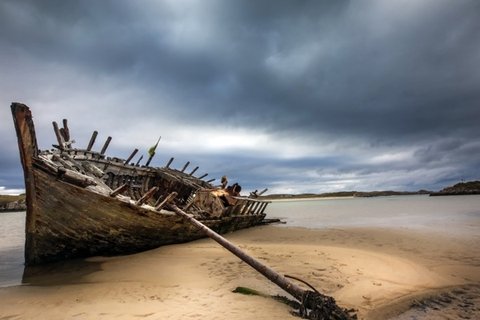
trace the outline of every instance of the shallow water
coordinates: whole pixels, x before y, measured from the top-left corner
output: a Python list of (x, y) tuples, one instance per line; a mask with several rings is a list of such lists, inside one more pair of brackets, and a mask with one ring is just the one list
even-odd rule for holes
[(24, 259), (25, 223), (25, 212), (1, 212), (0, 215), (0, 287), (20, 284), (22, 279)]
[[(322, 228), (379, 227), (394, 228), (419, 229), (431, 232), (438, 232), (457, 237), (479, 236), (480, 214), (480, 196), (457, 196), (439, 197), (417, 196), (395, 196), (389, 197), (334, 199), (272, 202), (268, 208), (268, 217), (280, 218), (288, 223), (277, 227), (289, 226), (321, 229)], [(0, 213), (0, 286), (21, 285), (24, 270), (23, 263), (25, 212)]]
[(312, 228), (372, 227), (415, 229), (421, 229), (426, 231), (447, 233), (451, 236), (465, 236), (478, 235), (480, 219), (480, 196), (461, 196), (431, 197), (424, 195), (417, 196), (400, 196), (365, 198), (330, 199), (318, 200), (284, 201), (274, 202), (268, 206), (268, 213), (287, 222), (284, 226), (290, 226)]

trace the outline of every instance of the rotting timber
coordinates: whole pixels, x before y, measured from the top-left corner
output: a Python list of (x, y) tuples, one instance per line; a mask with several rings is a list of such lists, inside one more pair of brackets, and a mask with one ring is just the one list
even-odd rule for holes
[[(320, 293), (310, 285), (301, 279), (287, 275), (283, 276), (253, 257), (248, 255), (238, 247), (196, 219), (179, 208), (173, 202), (166, 205), (178, 215), (200, 230), (223, 247), (235, 255), (272, 282), (294, 297), (298, 302), (299, 309), (297, 314), (302, 318), (314, 320), (355, 320), (357, 317), (353, 310), (347, 310), (337, 305), (334, 298)], [(308, 285), (313, 290), (305, 290), (289, 280), (288, 278), (296, 280)], [(170, 199), (171, 202), (176, 195), (172, 193)]]
[[(223, 188), (212, 185), (213, 179), (205, 181), (206, 173), (199, 177), (193, 176), (198, 167), (187, 173), (188, 161), (181, 170), (170, 168), (173, 158), (163, 167), (152, 167), (148, 165), (154, 156), (156, 147), (150, 150), (147, 165), (139, 165), (141, 158), (135, 163), (131, 162), (138, 150), (134, 150), (127, 159), (107, 157), (105, 153), (111, 141), (110, 136), (99, 152), (92, 150), (98, 133), (94, 131), (86, 149), (74, 148), (66, 119), (61, 129), (55, 121), (53, 125), (57, 143), (52, 150), (39, 151), (31, 111), (26, 105), (12, 102), (11, 109), (18, 140), (21, 161), (24, 172), (27, 204), (25, 253), (25, 265), (32, 265), (78, 257), (132, 253), (157, 247), (162, 245), (185, 242), (205, 237), (203, 232), (185, 221), (165, 206), (170, 201), (212, 229), (221, 234), (265, 223), (265, 210), (269, 202), (256, 199), (255, 194), (245, 197), (240, 197), (236, 184), (227, 188), (226, 181), (222, 181)], [(177, 192), (174, 201), (168, 197), (173, 192)]]

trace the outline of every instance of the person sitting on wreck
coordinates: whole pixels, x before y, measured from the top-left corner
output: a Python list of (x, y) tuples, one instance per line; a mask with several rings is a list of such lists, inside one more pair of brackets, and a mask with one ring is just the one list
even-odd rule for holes
[(235, 183), (231, 186), (227, 187), (227, 192), (228, 192), (230, 196), (240, 196), (241, 189), (242, 189), (240, 185), (237, 183)]
[(221, 180), (221, 184), (220, 188), (223, 189), (225, 189), (226, 188), (228, 183), (228, 179), (227, 176), (223, 175), (225, 176), (222, 176)]
[(226, 187), (223, 191), (222, 189), (223, 194), (221, 194), (217, 192), (217, 195), (225, 206), (232, 206), (236, 204), (238, 200), (231, 197), (235, 197), (240, 196), (241, 189), (242, 189), (240, 185), (238, 183), (234, 183), (233, 185)]

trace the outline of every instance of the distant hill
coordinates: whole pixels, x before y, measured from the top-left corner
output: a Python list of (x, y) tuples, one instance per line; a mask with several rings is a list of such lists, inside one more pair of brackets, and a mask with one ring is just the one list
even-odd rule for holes
[(480, 194), (480, 181), (471, 181), (467, 182), (464, 182), (458, 183), (452, 186), (444, 188), (438, 192), (434, 192), (430, 194), (430, 196), (434, 196), (457, 195), (471, 195)]
[(25, 211), (26, 209), (26, 205), (25, 194), (15, 196), (9, 195), (0, 195), (0, 212), (11, 211)]
[(274, 194), (260, 197), (267, 200), (288, 199), (298, 199), (321, 198), (344, 197), (372, 197), (387, 196), (410, 195), (427, 194), (431, 194), (431, 191), (421, 190), (413, 192), (403, 191), (372, 191), (370, 192), (352, 191), (337, 192), (314, 194), (315, 193), (293, 194)]

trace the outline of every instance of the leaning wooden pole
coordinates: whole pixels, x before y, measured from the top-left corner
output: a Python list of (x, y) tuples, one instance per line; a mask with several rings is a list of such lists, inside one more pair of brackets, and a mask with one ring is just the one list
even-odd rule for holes
[(207, 236), (211, 238), (238, 257), (267, 278), (289, 293), (297, 299), (301, 301), (304, 291), (302, 288), (292, 283), (285, 277), (277, 273), (272, 269), (250, 256), (249, 256), (238, 247), (217, 233), (200, 222), (190, 215), (189, 215), (175, 205), (171, 203), (169, 206), (176, 214), (181, 216), (204, 232)]
[(301, 311), (301, 315), (313, 319), (323, 319), (344, 320), (357, 319), (350, 316), (347, 311), (341, 308), (336, 304), (334, 299), (316, 292), (305, 290), (290, 281), (285, 277), (244, 252), (238, 247), (196, 219), (179, 208), (171, 201), (168, 207), (178, 215), (201, 230), (209, 237), (214, 240), (260, 273), (281, 288), (290, 294), (300, 302), (303, 307)]

